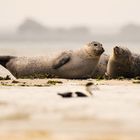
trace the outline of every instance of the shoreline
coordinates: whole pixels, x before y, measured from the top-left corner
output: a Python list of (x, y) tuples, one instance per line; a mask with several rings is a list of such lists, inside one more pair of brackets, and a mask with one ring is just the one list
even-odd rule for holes
[(130, 79), (113, 79), (109, 80), (103, 79), (100, 80), (96, 79), (68, 79), (52, 78), (48, 78), (44, 79), (23, 79), (7, 80), (0, 80), (0, 86), (23, 86), (28, 87), (32, 86), (39, 87), (47, 87), (51, 86), (67, 84), (84, 85), (89, 82), (92, 82), (93, 84), (102, 85), (127, 85), (140, 84), (140, 80)]

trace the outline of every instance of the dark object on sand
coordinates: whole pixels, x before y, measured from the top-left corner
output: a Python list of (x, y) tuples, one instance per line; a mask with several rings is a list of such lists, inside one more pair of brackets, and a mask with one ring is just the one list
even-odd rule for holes
[[(89, 82), (84, 86), (86, 87), (85, 92), (85, 93), (78, 91), (72, 92), (58, 93), (58, 95), (62, 96), (64, 98), (79, 97), (88, 97), (93, 95), (92, 90), (94, 83), (90, 82)], [(97, 87), (96, 88), (97, 90)]]
[(92, 82), (88, 82), (86, 85), (86, 87), (91, 86), (94, 84)]
[(78, 96), (76, 97), (88, 97), (86, 94), (78, 91), (74, 93)]
[(86, 94), (82, 92), (77, 91), (73, 93), (71, 92), (59, 93), (57, 94), (64, 98), (78, 97), (88, 97), (88, 95), (86, 95)]
[(12, 83), (16, 83), (14, 84), (19, 83), (21, 83), (19, 81), (15, 80), (13, 80)]
[(67, 92), (63, 93), (59, 93), (57, 94), (64, 98), (68, 98), (72, 97), (72, 92)]

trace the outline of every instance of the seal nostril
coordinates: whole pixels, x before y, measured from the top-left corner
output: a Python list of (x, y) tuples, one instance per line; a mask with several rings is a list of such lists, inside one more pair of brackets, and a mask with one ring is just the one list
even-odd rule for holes
[(98, 46), (98, 44), (94, 44), (94, 46)]
[(119, 47), (117, 46), (115, 46), (115, 49), (119, 49)]
[(117, 46), (115, 46), (113, 50), (116, 52), (120, 51), (119, 50), (119, 47)]

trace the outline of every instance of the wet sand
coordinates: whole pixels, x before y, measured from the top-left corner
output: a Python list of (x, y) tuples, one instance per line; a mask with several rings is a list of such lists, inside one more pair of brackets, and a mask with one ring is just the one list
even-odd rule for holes
[[(47, 140), (106, 140), (140, 140), (140, 89), (139, 81), (129, 80), (95, 80), (91, 79), (85, 80), (75, 80), (53, 79), (38, 79), (34, 80), (24, 79), (20, 79), (16, 80), (0, 80), (0, 139), (5, 140)], [(99, 89), (93, 88), (93, 96), (88, 97), (84, 98), (80, 97), (67, 98), (63, 98), (57, 95), (58, 92), (77, 91), (85, 92), (85, 84), (89, 82), (94, 82)]]

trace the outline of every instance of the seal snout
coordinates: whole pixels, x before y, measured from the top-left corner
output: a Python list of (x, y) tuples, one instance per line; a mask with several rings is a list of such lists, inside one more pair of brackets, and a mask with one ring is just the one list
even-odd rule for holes
[(119, 50), (119, 48), (120, 47), (116, 46), (115, 45), (114, 50)]
[(101, 52), (103, 53), (105, 51), (103, 47), (101, 47)]
[(116, 55), (118, 55), (120, 51), (120, 48), (117, 46), (115, 46), (113, 50)]
[(103, 47), (101, 46), (97, 48), (96, 51), (96, 55), (99, 56), (100, 55), (105, 51)]

